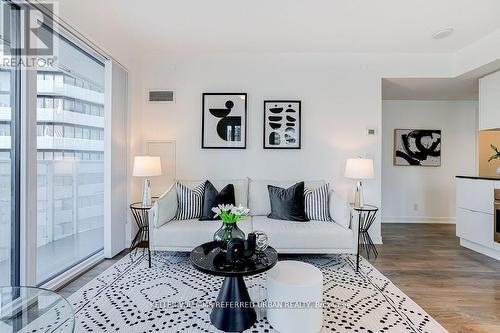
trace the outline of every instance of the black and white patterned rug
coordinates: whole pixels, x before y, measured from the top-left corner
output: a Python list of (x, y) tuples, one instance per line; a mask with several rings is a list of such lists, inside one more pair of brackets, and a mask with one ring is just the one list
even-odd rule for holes
[[(215, 300), (223, 278), (211, 276), (195, 270), (190, 264), (188, 254), (180, 253), (159, 252), (153, 255), (153, 268), (148, 268), (147, 257), (142, 257), (142, 252), (129, 254), (71, 296), (68, 301), (74, 305), (76, 316), (76, 332), (124, 332), (128, 333), (151, 332), (220, 332), (210, 324), (209, 314), (211, 309), (206, 305)], [(383, 332), (441, 333), (447, 331), (368, 262), (362, 259), (360, 273), (355, 272), (355, 257), (350, 255), (306, 255), (281, 257), (280, 260), (287, 259), (299, 260), (313, 264), (324, 273), (324, 301), (328, 305), (324, 311), (324, 324), (321, 332), (364, 332), (368, 333)], [(253, 302), (265, 301), (266, 295), (265, 283), (266, 273), (244, 278)], [(245, 332), (275, 332), (266, 320), (264, 308), (257, 309), (258, 320), (255, 325)]]

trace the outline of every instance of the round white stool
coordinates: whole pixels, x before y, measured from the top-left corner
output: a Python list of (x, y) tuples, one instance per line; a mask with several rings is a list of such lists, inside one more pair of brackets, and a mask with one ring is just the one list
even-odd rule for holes
[(323, 313), (321, 305), (323, 298), (323, 276), (320, 270), (314, 266), (300, 261), (280, 261), (267, 274), (267, 300), (268, 304), (267, 313), (267, 318), (272, 327), (278, 331), (284, 333), (315, 333), (319, 332), (323, 324)]

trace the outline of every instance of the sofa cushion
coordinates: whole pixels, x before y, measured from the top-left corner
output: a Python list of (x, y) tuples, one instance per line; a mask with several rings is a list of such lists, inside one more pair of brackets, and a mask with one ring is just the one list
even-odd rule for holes
[(178, 208), (176, 213), (175, 220), (186, 220), (200, 217), (202, 210), (202, 203), (204, 187), (204, 182), (199, 183), (192, 188), (178, 182), (176, 185), (177, 198), (178, 204)]
[[(293, 185), (299, 181), (287, 181), (265, 180), (255, 180), (251, 179), (248, 186), (249, 190), (248, 201), (248, 208), (250, 208), (250, 214), (253, 216), (266, 216), (270, 214), (271, 210), (269, 194), (267, 185), (271, 185), (283, 188), (287, 188)], [(325, 184), (326, 183), (322, 180), (318, 181), (305, 181), (305, 187), (312, 189), (315, 189)]]
[(330, 191), (329, 200), (329, 209), (330, 215), (333, 221), (345, 228), (350, 228), (350, 211), (351, 213), (350, 207), (348, 201), (337, 192), (335, 191)]
[[(208, 179), (218, 191), (221, 191), (225, 186), (229, 184), (233, 184), (235, 193), (235, 204), (244, 206), (248, 208), (248, 179), (224, 180), (220, 180)], [(195, 186), (205, 180), (199, 181), (201, 180), (179, 180), (178, 182), (187, 186), (191, 188)]]
[(309, 220), (326, 221), (332, 221), (329, 211), (329, 183), (317, 188), (314, 190), (307, 188), (304, 189), (304, 205), (306, 215)]
[(279, 187), (268, 185), (271, 208), (271, 212), (267, 217), (274, 219), (296, 221), (308, 221), (304, 208), (304, 182), (300, 182), (286, 189)]
[(211, 209), (215, 207), (222, 204), (227, 205), (235, 205), (234, 185), (230, 184), (226, 185), (221, 191), (217, 191), (210, 181), (206, 181), (203, 195), (202, 212), (200, 219), (200, 221), (220, 220), (221, 219), (219, 216), (215, 217), (215, 213)]
[[(207, 242), (213, 241), (213, 235), (222, 225), (222, 221), (200, 221), (196, 219), (179, 221), (175, 220), (165, 224), (159, 228), (155, 230), (154, 241), (157, 246), (182, 249), (190, 249)], [(250, 217), (245, 220), (238, 222), (238, 227), (244, 232), (246, 237), (252, 230), (252, 222)]]
[(177, 212), (178, 206), (176, 187), (176, 184), (173, 184), (170, 188), (157, 199), (155, 205), (153, 206), (154, 216), (153, 221), (155, 229), (159, 227), (175, 218)]
[(312, 250), (316, 249), (320, 250), (327, 249), (351, 249), (353, 245), (353, 239), (354, 235), (351, 229), (347, 229), (335, 223), (324, 221), (297, 222), (289, 221), (276, 220), (261, 216), (252, 217), (253, 229), (262, 231), (266, 233), (268, 237), (270, 246), (280, 250)]

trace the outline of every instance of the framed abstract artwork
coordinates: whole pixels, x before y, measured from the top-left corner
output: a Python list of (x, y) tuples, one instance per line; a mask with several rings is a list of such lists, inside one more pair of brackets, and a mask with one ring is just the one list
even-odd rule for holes
[(399, 166), (423, 166), (436, 167), (441, 166), (441, 130), (411, 129), (394, 129), (394, 165)]
[(301, 101), (293, 100), (268, 100), (264, 102), (264, 119), (263, 142), (263, 149), (301, 149)]
[(247, 98), (247, 93), (202, 93), (202, 148), (207, 149), (246, 149)]

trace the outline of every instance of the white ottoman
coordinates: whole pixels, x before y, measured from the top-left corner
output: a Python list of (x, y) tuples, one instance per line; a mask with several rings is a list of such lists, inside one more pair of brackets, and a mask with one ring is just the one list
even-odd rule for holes
[[(284, 333), (315, 333), (319, 332), (323, 324), (323, 312), (321, 307), (321, 303), (323, 299), (323, 276), (320, 270), (314, 266), (300, 261), (279, 261), (267, 274), (267, 301), (270, 305), (267, 309), (267, 318), (272, 327), (278, 331)], [(296, 306), (301, 304), (308, 304), (312, 306), (306, 308), (301, 308)], [(288, 301), (291, 306), (287, 306)], [(284, 305), (283, 307), (274, 305)]]

